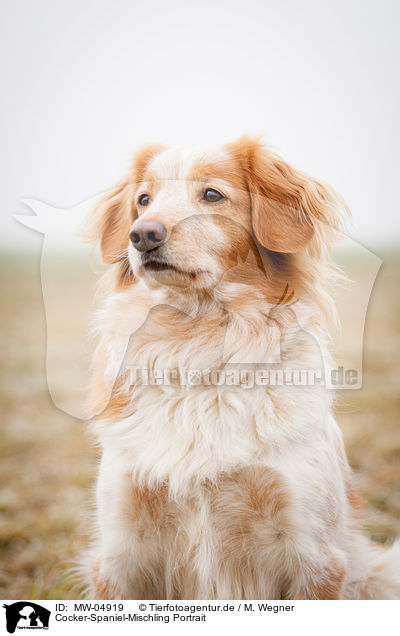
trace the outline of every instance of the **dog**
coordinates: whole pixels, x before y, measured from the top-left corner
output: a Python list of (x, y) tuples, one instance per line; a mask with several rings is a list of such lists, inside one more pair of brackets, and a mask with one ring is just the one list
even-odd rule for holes
[(371, 543), (361, 531), (355, 491), (339, 427), (332, 414), (332, 398), (322, 382), (266, 382), (274, 374), (306, 372), (319, 379), (330, 360), (329, 348), (336, 315), (331, 290), (339, 275), (328, 254), (339, 233), (344, 206), (339, 196), (328, 186), (291, 167), (256, 138), (243, 137), (233, 143), (208, 148), (168, 148), (150, 145), (139, 151), (127, 176), (100, 200), (83, 229), (87, 242), (99, 243), (103, 261), (110, 265), (102, 284), (101, 303), (94, 320), (98, 343), (94, 358), (90, 400), (93, 417), (90, 427), (102, 449), (96, 496), (96, 529), (90, 554), (90, 597), (101, 599), (400, 599), (400, 548), (397, 543), (388, 549)]

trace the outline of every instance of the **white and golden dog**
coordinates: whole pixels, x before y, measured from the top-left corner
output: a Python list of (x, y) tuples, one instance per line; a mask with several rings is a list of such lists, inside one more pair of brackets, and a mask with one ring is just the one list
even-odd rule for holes
[[(235, 370), (242, 379), (262, 368), (264, 381), (271, 370), (312, 371), (318, 379), (328, 363), (329, 329), (336, 313), (328, 290), (336, 271), (329, 261), (329, 247), (338, 231), (340, 201), (330, 188), (292, 168), (256, 140), (245, 137), (231, 144), (208, 148), (178, 149), (149, 146), (139, 152), (128, 175), (95, 209), (85, 230), (88, 241), (99, 242), (104, 263), (114, 264), (105, 275), (102, 305), (96, 316), (98, 339), (91, 395), (93, 414), (92, 428), (102, 449), (97, 491), (97, 530), (91, 554), (91, 597), (109, 599), (387, 599), (400, 598), (400, 547), (386, 549), (370, 543), (360, 530), (352, 479), (339, 429), (332, 414), (331, 395), (320, 381), (297, 386), (289, 382), (234, 382)], [(198, 374), (196, 382), (182, 382), (182, 369)], [(225, 371), (224, 382), (210, 380), (211, 375)]]

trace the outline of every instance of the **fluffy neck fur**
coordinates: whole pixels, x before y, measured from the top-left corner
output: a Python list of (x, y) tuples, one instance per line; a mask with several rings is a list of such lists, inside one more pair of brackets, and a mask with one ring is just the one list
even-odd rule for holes
[(322, 336), (326, 329), (322, 325), (320, 308), (316, 307), (311, 298), (275, 304), (268, 301), (261, 286), (224, 280), (209, 293), (150, 289), (142, 280), (108, 296), (99, 314), (100, 349), (105, 359), (105, 374), (108, 379), (110, 402), (93, 423), (96, 436), (116, 465), (125, 467), (137, 483), (154, 487), (167, 482), (172, 497), (177, 497), (189, 492), (195, 483), (216, 480), (220, 473), (257, 463), (273, 465), (275, 460), (321, 428), (329, 409), (327, 396), (321, 386), (221, 386), (207, 385), (183, 386), (176, 381), (167, 386), (143, 385), (132, 381), (132, 370), (145, 369), (151, 373), (156, 370), (187, 369), (201, 372), (233, 368), (253, 368), (257, 365), (296, 369), (322, 369), (327, 354)]

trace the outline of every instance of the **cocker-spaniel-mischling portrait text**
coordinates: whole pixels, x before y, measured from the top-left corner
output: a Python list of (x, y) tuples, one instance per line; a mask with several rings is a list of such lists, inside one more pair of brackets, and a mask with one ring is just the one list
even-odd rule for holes
[[(332, 396), (322, 383), (244, 382), (252, 373), (285, 370), (309, 370), (318, 377), (327, 360), (335, 309), (329, 290), (339, 274), (330, 260), (329, 249), (339, 232), (341, 201), (330, 187), (294, 169), (257, 140), (244, 137), (233, 143), (209, 148), (182, 148), (146, 147), (137, 154), (130, 172), (113, 191), (104, 196), (88, 219), (84, 231), (87, 241), (99, 242), (103, 261), (111, 265), (103, 278), (101, 304), (95, 317), (98, 340), (90, 399), (94, 415), (90, 426), (102, 449), (97, 488), (96, 532), (90, 552), (90, 597), (104, 599), (400, 599), (400, 545), (387, 548), (372, 544), (360, 529), (354, 490), (340, 430), (332, 414)], [(195, 374), (196, 381), (189, 381), (183, 369)]]

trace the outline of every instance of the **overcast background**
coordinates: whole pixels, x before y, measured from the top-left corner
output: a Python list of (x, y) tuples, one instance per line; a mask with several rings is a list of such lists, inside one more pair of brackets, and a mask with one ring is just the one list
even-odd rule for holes
[(97, 1), (3, 0), (1, 27), (1, 173), (0, 208), (2, 224), (1, 246), (40, 250), (41, 237), (14, 221), (12, 214), (28, 212), (20, 199), (35, 198), (61, 208), (69, 208), (111, 187), (126, 168), (136, 148), (147, 141), (168, 144), (230, 141), (245, 132), (264, 135), (273, 148), (296, 166), (329, 182), (345, 197), (354, 215), (350, 235), (374, 252), (397, 245), (400, 234), (398, 202), (399, 178), (399, 3), (395, 1), (261, 0), (145, 1), (119, 0)]

